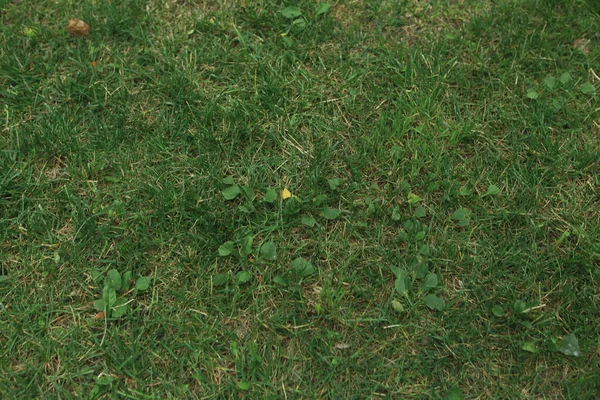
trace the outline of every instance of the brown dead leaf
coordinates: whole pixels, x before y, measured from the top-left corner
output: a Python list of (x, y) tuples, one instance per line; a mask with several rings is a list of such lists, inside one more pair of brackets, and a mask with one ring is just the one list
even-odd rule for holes
[(78, 36), (86, 36), (88, 35), (91, 28), (88, 24), (81, 20), (75, 19), (71, 19), (68, 24), (66, 28), (66, 29), (70, 34)]
[(105, 315), (105, 312), (101, 311), (102, 312), (98, 312), (93, 318), (95, 320), (103, 319)]
[(338, 349), (342, 350), (347, 349), (351, 347), (351, 345), (346, 343), (337, 343), (335, 346), (336, 349)]
[(578, 39), (577, 39), (573, 42), (572, 47), (577, 50), (578, 50), (587, 55), (590, 54), (591, 50), (591, 42), (589, 39), (582, 38)]

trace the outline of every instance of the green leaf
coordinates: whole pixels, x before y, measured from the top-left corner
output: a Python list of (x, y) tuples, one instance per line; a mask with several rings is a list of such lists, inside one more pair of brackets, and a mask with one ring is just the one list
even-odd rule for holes
[(536, 341), (528, 341), (524, 343), (521, 348), (526, 351), (532, 353), (536, 353), (537, 351)]
[(410, 218), (412, 219), (407, 219), (403, 224), (404, 229), (410, 234), (413, 235), (417, 233), (418, 232), (423, 230), (424, 226), (420, 221)]
[(313, 201), (315, 206), (319, 206), (328, 198), (326, 194), (319, 194), (313, 198)]
[(549, 344), (548, 342), (548, 347), (549, 351), (554, 352), (560, 351), (560, 346), (559, 348), (558, 341), (559, 339), (556, 337), (551, 337)]
[(220, 274), (214, 275), (212, 278), (212, 282), (213, 286), (221, 286), (226, 284), (229, 280), (229, 273), (222, 273)]
[(95, 310), (100, 311), (105, 311), (105, 303), (104, 299), (97, 299), (99, 300), (95, 300), (93, 304)]
[(407, 291), (407, 286), (404, 278), (397, 278), (395, 281), (395, 290), (399, 293), (397, 294), (404, 295)]
[(239, 346), (236, 342), (232, 341), (231, 343), (230, 341), (230, 350), (232, 354), (236, 359), (239, 357), (240, 351)]
[(498, 186), (494, 185), (490, 185), (487, 190), (486, 195), (496, 195), (500, 193), (500, 190)]
[(300, 9), (298, 7), (294, 6), (289, 6), (282, 10), (282, 14), (285, 18), (292, 19), (299, 17), (302, 13)]
[(251, 386), (250, 382), (246, 381), (242, 381), (238, 382), (238, 389), (243, 390), (249, 390)]
[(424, 231), (420, 231), (416, 233), (415, 238), (416, 241), (419, 241), (424, 239), (426, 235), (426, 232)]
[(120, 290), (122, 286), (122, 282), (120, 274), (116, 269), (113, 269), (108, 272), (107, 277), (105, 281), (105, 285), (109, 286), (116, 290)]
[(115, 378), (105, 374), (102, 374), (102, 375), (96, 378), (96, 384), (100, 386), (107, 386), (111, 385)]
[(426, 293), (433, 288), (437, 286), (438, 282), (438, 278), (436, 274), (434, 273), (429, 273), (425, 278), (421, 286), (421, 291), (422, 293)]
[(551, 76), (547, 76), (543, 81), (546, 87), (550, 89), (554, 89), (556, 86), (557, 82), (555, 77)]
[(404, 241), (408, 241), (409, 237), (407, 232), (404, 230), (400, 230), (398, 234), (398, 240), (402, 242)]
[(244, 206), (246, 205), (240, 205), (238, 208), (239, 211), (246, 213), (251, 213), (254, 209), (251, 204), (250, 207), (251, 208)]
[(342, 182), (343, 181), (339, 178), (332, 178), (334, 179), (329, 179), (328, 182), (330, 189), (335, 190)]
[(439, 297), (432, 294), (428, 294), (430, 295), (426, 295), (423, 299), (424, 303), (427, 307), (431, 309), (435, 309), (439, 311), (443, 311), (445, 306), (445, 303), (443, 299)]
[(563, 84), (564, 84), (568, 83), (571, 79), (571, 75), (569, 72), (565, 72), (559, 77), (559, 81)]
[(492, 312), (494, 315), (498, 317), (502, 317), (506, 315), (504, 308), (498, 305), (496, 305), (492, 307)]
[(270, 189), (264, 194), (263, 201), (269, 203), (273, 203), (277, 198), (277, 191), (274, 189)]
[(125, 272), (124, 273), (122, 277), (122, 289), (126, 291), (130, 290), (129, 289), (129, 281), (130, 281), (132, 276), (132, 272), (129, 270)]
[(302, 17), (295, 19), (292, 23), (293, 25), (298, 27), (301, 28), (305, 28), (307, 25), (307, 21), (303, 18)]
[(241, 191), (248, 200), (250, 201), (254, 200), (255, 196), (255, 192), (254, 191), (251, 187), (247, 186), (240, 186)]
[(295, 274), (301, 278), (307, 277), (315, 273), (316, 271), (312, 264), (308, 261), (302, 258), (303, 257), (299, 257), (292, 261), (290, 266)]
[(408, 275), (408, 272), (405, 270), (398, 270), (396, 273), (397, 278), (395, 281), (394, 285), (396, 292), (400, 295), (405, 295), (408, 290), (407, 284), (406, 283)]
[(422, 199), (417, 195), (411, 192), (407, 195), (407, 200), (409, 204), (415, 204), (421, 201)]
[(559, 350), (564, 354), (570, 356), (581, 357), (581, 354), (579, 346), (578, 341), (573, 333), (563, 337), (562, 340), (561, 345)]
[(9, 277), (8, 275), (0, 275), (0, 283), (7, 282), (11, 279)]
[(467, 213), (465, 209), (457, 209), (451, 216), (452, 219), (458, 221), (465, 220), (463, 219), (467, 218)]
[(326, 13), (328, 12), (332, 5), (329, 3), (320, 3), (315, 10), (315, 17)]
[(414, 213), (414, 217), (419, 218), (425, 217), (426, 215), (426, 210), (423, 206), (419, 206), (415, 211)]
[(222, 179), (222, 182), (227, 185), (234, 185), (234, 178), (231, 176), (225, 177), (227, 178)]
[(260, 248), (260, 254), (262, 258), (266, 260), (273, 261), (277, 259), (277, 255), (276, 246), (274, 242), (273, 241), (270, 241), (263, 243)]
[(125, 314), (128, 309), (128, 307), (127, 300), (123, 297), (119, 297), (112, 308), (111, 316), (115, 318), (117, 318), (121, 317)]
[(219, 247), (218, 251), (220, 256), (227, 256), (231, 254), (233, 252), (234, 248), (234, 243), (233, 241), (229, 241), (224, 243)]
[(531, 329), (533, 328), (533, 324), (528, 320), (519, 320), (518, 323), (519, 324), (527, 328), (527, 329)]
[(392, 307), (396, 312), (401, 313), (404, 311), (404, 307), (403, 306), (399, 301), (394, 299), (392, 302)]
[(250, 281), (251, 277), (251, 273), (248, 271), (241, 271), (236, 274), (236, 282), (239, 286), (240, 285), (244, 284)]
[(231, 200), (236, 198), (241, 192), (241, 188), (237, 185), (233, 185), (226, 189), (221, 192), (226, 200)]
[(243, 236), (241, 243), (241, 252), (242, 256), (246, 257), (252, 253), (252, 249), (253, 241), (254, 237), (252, 235), (248, 235), (244, 237)]
[(324, 218), (331, 220), (335, 219), (339, 216), (341, 212), (340, 210), (327, 207), (321, 210), (321, 212)]
[(416, 263), (411, 265), (411, 266), (415, 272), (415, 276), (417, 279), (421, 279), (425, 277), (427, 275), (429, 268), (429, 263), (426, 259), (419, 257), (417, 257), (417, 259)]
[(115, 303), (117, 299), (116, 290), (112, 287), (108, 285), (106, 285), (103, 290), (103, 299), (107, 308), (112, 308), (112, 307)]
[(139, 291), (143, 291), (148, 289), (150, 285), (150, 277), (141, 277), (136, 281), (135, 285), (135, 289)]
[(566, 100), (564, 97), (560, 96), (555, 99), (553, 99), (552, 104), (555, 111), (557, 111), (563, 108), (566, 102)]
[(471, 190), (466, 186), (462, 186), (459, 190), (459, 195), (464, 196), (468, 196), (472, 194), (472, 190)]
[(538, 92), (534, 89), (532, 88), (528, 88), (530, 89), (527, 89), (526, 97), (527, 97), (530, 99), (537, 99), (539, 96)]
[(455, 386), (451, 388), (446, 392), (445, 400), (463, 400), (464, 396), (461, 390), (458, 386)]
[(595, 92), (595, 87), (589, 83), (587, 81), (580, 86), (580, 91), (585, 94), (591, 94)]
[(273, 282), (277, 284), (282, 286), (286, 286), (288, 285), (288, 281), (285, 277), (281, 276), (277, 276), (273, 278)]
[(288, 48), (292, 47), (293, 45), (293, 39), (289, 36), (285, 35), (287, 36), (282, 36), (281, 39), (282, 40), (285, 47)]
[(316, 223), (316, 220), (311, 216), (303, 216), (301, 219), (301, 223), (304, 225), (311, 227), (314, 227)]
[(104, 274), (103, 275), (103, 270), (99, 269), (92, 269), (90, 273), (92, 280), (96, 282), (100, 280)]
[(526, 303), (525, 302), (520, 300), (516, 300), (513, 306), (513, 309), (515, 313), (519, 314), (523, 312), (527, 307)]
[(397, 206), (393, 208), (391, 218), (394, 221), (398, 221), (401, 219), (401, 215), (398, 207)]

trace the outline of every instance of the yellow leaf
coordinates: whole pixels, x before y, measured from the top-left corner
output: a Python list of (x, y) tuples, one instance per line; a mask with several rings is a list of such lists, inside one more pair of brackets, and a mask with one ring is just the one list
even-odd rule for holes
[(23, 34), (28, 37), (31, 38), (35, 37), (37, 33), (35, 29), (36, 28), (29, 27), (25, 27), (23, 30)]
[(281, 192), (281, 196), (283, 200), (287, 199), (291, 197), (292, 197), (292, 193), (286, 188), (284, 188)]

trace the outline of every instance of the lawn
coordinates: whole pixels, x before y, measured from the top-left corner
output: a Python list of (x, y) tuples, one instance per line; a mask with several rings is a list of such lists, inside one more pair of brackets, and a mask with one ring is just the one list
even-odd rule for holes
[[(205, 398), (576, 399), (598, 398), (600, 390), (600, 6), (596, 0), (385, 0), (39, 1), (0, 0), (0, 392), (5, 399), (55, 398), (126, 399)], [(64, 29), (73, 17), (92, 26), (88, 35), (76, 36)]]

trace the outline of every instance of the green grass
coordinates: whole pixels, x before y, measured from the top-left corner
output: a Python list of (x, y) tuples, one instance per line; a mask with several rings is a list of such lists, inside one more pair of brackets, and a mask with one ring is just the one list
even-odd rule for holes
[[(5, 398), (461, 398), (593, 399), (600, 391), (600, 46), (600, 10), (594, 1), (414, 1), (334, 1), (328, 12), (315, 16), (316, 1), (281, 2), (272, 0), (214, 1), (25, 2), (0, 0), (0, 390)], [(102, 317), (92, 304), (103, 296), (104, 276), (111, 270), (152, 277), (149, 290), (122, 294), (130, 301), (128, 313), (119, 318)], [(63, 28), (71, 18), (81, 18), (93, 27), (86, 38), (69, 37)], [(571, 333), (579, 340), (580, 358), (562, 353)], [(286, 6), (299, 6), (305, 22), (295, 22), (281, 14)], [(426, 293), (445, 301), (441, 311), (427, 306)], [(241, 193), (230, 201), (223, 197), (232, 180)], [(219, 247), (232, 240), (233, 254), (221, 257)], [(274, 242), (276, 255), (260, 252), (262, 244)], [(271, 188), (279, 195), (273, 203), (262, 201)], [(287, 187), (295, 197), (283, 200), (279, 193)], [(297, 270), (299, 256), (311, 264)]]

